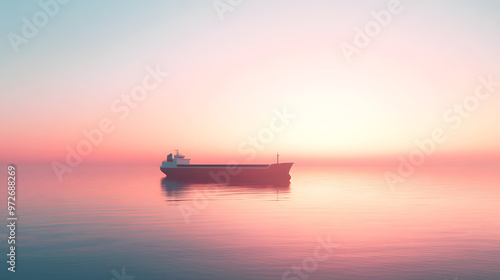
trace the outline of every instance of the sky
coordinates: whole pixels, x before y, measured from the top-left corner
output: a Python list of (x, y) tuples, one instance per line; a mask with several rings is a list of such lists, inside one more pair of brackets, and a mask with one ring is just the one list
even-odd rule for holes
[(397, 160), (419, 150), (431, 159), (453, 162), (500, 162), (500, 36), (500, 1), (351, 1), (265, 0), (89, 1), (0, 1), (0, 82), (1, 88), (0, 117), (0, 162), (66, 163), (69, 155), (77, 153), (83, 161), (90, 163), (159, 162), (177, 148), (192, 159), (192, 163), (224, 163), (232, 160), (241, 163), (273, 162), (278, 151), (282, 160), (306, 163), (373, 163)]

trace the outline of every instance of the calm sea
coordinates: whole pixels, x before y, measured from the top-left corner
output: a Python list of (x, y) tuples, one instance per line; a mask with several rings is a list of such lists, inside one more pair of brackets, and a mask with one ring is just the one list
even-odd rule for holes
[[(433, 280), (500, 279), (500, 168), (422, 168), (405, 182), (392, 189), (385, 182), (383, 169), (357, 168), (309, 168), (294, 166), (291, 171), (292, 179), (289, 185), (256, 185), (222, 186), (178, 183), (165, 180), (158, 166), (81, 166), (59, 183), (49, 166), (28, 166), (18, 165), (16, 273), (7, 272), (7, 226), (0, 228), (2, 268), (1, 279), (69, 279), (142, 280), (165, 279), (363, 279), (379, 280), (424, 279)], [(7, 201), (6, 166), (1, 166), (5, 171), (1, 178), (5, 189), (0, 195), (3, 221), (6, 226)]]

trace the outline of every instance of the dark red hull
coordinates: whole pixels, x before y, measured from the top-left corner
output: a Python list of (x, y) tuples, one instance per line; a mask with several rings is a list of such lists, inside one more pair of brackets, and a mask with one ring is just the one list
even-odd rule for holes
[(179, 165), (173, 168), (163, 167), (160, 168), (163, 173), (166, 174), (168, 179), (181, 180), (209, 183), (224, 184), (247, 182), (288, 182), (291, 177), (289, 173), (293, 163), (282, 163), (278, 164), (266, 164), (244, 165)]

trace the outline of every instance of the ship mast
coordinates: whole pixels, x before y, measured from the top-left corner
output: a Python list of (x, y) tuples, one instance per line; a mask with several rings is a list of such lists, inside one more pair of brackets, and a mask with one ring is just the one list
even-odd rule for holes
[(279, 164), (279, 153), (277, 153), (277, 164)]

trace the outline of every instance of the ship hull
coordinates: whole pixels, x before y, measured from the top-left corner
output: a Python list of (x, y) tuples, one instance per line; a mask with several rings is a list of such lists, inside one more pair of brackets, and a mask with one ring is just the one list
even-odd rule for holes
[(249, 183), (256, 182), (262, 183), (269, 182), (288, 182), (291, 177), (289, 173), (293, 163), (282, 163), (278, 164), (268, 164), (246, 165), (179, 165), (176, 167), (160, 167), (161, 171), (166, 175), (168, 179), (207, 183), (224, 184), (247, 182)]

